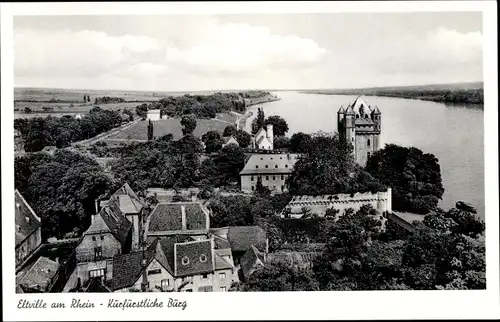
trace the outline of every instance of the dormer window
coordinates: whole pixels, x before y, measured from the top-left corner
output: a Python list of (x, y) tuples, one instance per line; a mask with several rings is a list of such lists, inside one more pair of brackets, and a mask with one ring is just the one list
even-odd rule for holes
[(285, 165), (285, 168), (288, 168), (288, 165)]
[(255, 168), (259, 168), (258, 164), (257, 166), (256, 164)]
[(278, 168), (278, 165), (275, 165), (275, 168)]
[(266, 165), (265, 168), (268, 168), (268, 165)]
[(207, 258), (205, 254), (202, 254), (200, 257), (200, 262), (204, 263), (205, 262), (207, 261)]
[(186, 256), (184, 256), (181, 261), (183, 266), (185, 266), (189, 264), (189, 262), (190, 262), (188, 257)]

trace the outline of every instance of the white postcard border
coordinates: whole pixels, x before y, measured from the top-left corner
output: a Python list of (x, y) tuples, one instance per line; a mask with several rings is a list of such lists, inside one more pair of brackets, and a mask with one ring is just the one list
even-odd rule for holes
[[(4, 319), (13, 321), (30, 320), (42, 321), (73, 320), (173, 320), (196, 319), (220, 320), (235, 319), (403, 319), (444, 318), (460, 319), (473, 318), (498, 318), (500, 313), (499, 272), (498, 144), (498, 101), (497, 30), (496, 1), (443, 1), (399, 2), (378, 2), (295, 2), (181, 3), (58, 3), (1, 4), (1, 83), (2, 121), (1, 133), (2, 141), (2, 195), (3, 271), (3, 307)], [(14, 213), (13, 192), (14, 188), (13, 169), (13, 41), (12, 15), (119, 14), (199, 14), (276, 13), (352, 12), (441, 11), (483, 11), (485, 111), (484, 116), (486, 231), (487, 291), (410, 291), (318, 292), (239, 293), (167, 293), (85, 294), (76, 293), (64, 294), (15, 294), (14, 257), (10, 251), (14, 249), (14, 235), (11, 228), (14, 224), (14, 217), (8, 215)], [(106, 309), (108, 299), (162, 299), (166, 306), (169, 297), (188, 302), (186, 310), (176, 309)], [(49, 303), (55, 301), (69, 303), (73, 297), (84, 301), (91, 300), (97, 304), (95, 309), (16, 309), (19, 299), (39, 299)]]

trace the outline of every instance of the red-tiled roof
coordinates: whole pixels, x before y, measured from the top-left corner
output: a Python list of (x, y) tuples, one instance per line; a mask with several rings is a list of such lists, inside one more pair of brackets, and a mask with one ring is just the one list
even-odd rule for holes
[(36, 215), (32, 209), (23, 197), (18, 190), (15, 190), (15, 226), (16, 224), (15, 237), (16, 247), (21, 244), (24, 240), (39, 228), (41, 227), (40, 218), (36, 216)]
[(228, 236), (228, 240), (230, 244), (233, 251), (242, 252), (249, 250), (253, 244), (259, 251), (267, 251), (267, 240), (266, 233), (261, 227), (255, 226), (235, 226), (233, 227), (229, 227)]

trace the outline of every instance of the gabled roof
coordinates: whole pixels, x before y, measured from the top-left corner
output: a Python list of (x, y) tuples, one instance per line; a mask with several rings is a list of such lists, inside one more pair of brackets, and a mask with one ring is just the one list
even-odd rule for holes
[(215, 263), (212, 242), (211, 240), (200, 240), (202, 241), (197, 241), (181, 243), (177, 243), (174, 245), (175, 257), (175, 267), (174, 271), (176, 276), (183, 277), (181, 276), (196, 275), (214, 271)]
[(124, 216), (120, 212), (116, 210), (116, 207), (110, 207), (114, 204), (110, 201), (106, 207), (102, 209), (98, 216), (100, 216), (108, 229), (123, 246), (126, 242), (129, 234), (132, 227), (132, 223)]
[(139, 213), (142, 209), (143, 205), (141, 201), (137, 195), (132, 189), (128, 183), (126, 183), (121, 187), (112, 195), (110, 199), (116, 199), (122, 214), (135, 214)]
[(176, 236), (166, 238), (162, 238), (159, 242), (161, 246), (163, 253), (165, 256), (165, 265), (162, 264), (169, 273), (173, 276), (175, 276), (174, 267), (175, 269), (175, 254), (174, 245), (177, 243), (191, 242), (195, 240), (189, 236), (181, 235), (174, 235)]
[[(160, 231), (204, 230), (208, 230), (208, 212), (203, 207), (201, 203), (195, 202), (182, 202), (178, 203), (159, 203), (150, 215), (149, 226), (149, 232)], [(185, 215), (185, 219), (183, 219), (183, 212)]]
[(24, 240), (39, 228), (41, 227), (41, 220), (35, 213), (17, 189), (15, 191), (15, 226), (16, 224), (15, 237), (16, 247), (20, 245)]
[(372, 111), (370, 106), (364, 100), (361, 96), (360, 96), (356, 98), (356, 99), (350, 106), (353, 110), (355, 114), (359, 114), (360, 115), (362, 111), (366, 114), (371, 114)]
[(221, 255), (216, 252), (214, 253), (215, 263), (215, 270), (229, 269), (233, 269), (233, 265), (224, 259)]
[(214, 239), (215, 248), (218, 249), (230, 249), (231, 247), (231, 245), (227, 239), (217, 235), (212, 235), (212, 236)]
[(115, 290), (121, 289), (132, 286), (140, 277), (143, 271), (142, 261), (144, 257), (146, 261), (146, 267), (150, 264), (157, 255), (157, 251), (162, 249), (157, 247), (158, 245), (158, 241), (157, 239), (144, 251), (137, 251), (122, 255), (113, 256), (113, 270), (112, 289)]
[(267, 251), (267, 238), (266, 233), (261, 227), (255, 226), (236, 226), (232, 227), (229, 227), (228, 236), (228, 240), (231, 246), (232, 252), (244, 252), (250, 249), (253, 245), (259, 250), (264, 252)]
[(262, 174), (267, 173), (271, 174), (292, 173), (293, 167), (299, 156), (299, 154), (284, 154), (276, 153), (274, 154), (254, 154), (250, 156), (243, 169), (240, 173), (240, 175), (251, 174)]
[(267, 135), (267, 132), (265, 128), (263, 127), (261, 127), (255, 135), (255, 138), (264, 137), (268, 136)]
[(234, 144), (239, 145), (239, 144), (235, 137), (231, 135), (232, 136), (227, 137), (223, 137), (224, 144)]
[(91, 278), (85, 282), (83, 287), (82, 288), (84, 293), (108, 293), (112, 292), (112, 291), (109, 287), (105, 285), (101, 279), (102, 278)]
[(39, 257), (37, 261), (32, 265), (24, 272), (20, 274), (18, 280), (17, 278), (16, 284), (21, 286), (24, 291), (31, 290), (37, 290), (42, 292), (46, 291), (52, 280), (56, 274), (59, 267), (58, 263), (49, 259), (45, 257)]
[(264, 266), (264, 262), (265, 263), (263, 254), (254, 246), (252, 245), (245, 253), (240, 260), (240, 264), (243, 275), (246, 278), (248, 278), (254, 270), (260, 266)]

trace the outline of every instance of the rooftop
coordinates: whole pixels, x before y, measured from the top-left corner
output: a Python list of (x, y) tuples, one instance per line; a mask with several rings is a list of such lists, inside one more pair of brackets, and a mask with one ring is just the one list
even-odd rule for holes
[(176, 276), (183, 276), (196, 275), (214, 271), (215, 263), (211, 240), (203, 240), (201, 241), (197, 241), (181, 243), (176, 243), (174, 247), (175, 255), (175, 267), (174, 271)]
[(16, 279), (16, 284), (21, 286), (24, 291), (31, 290), (37, 290), (43, 292), (45, 292), (56, 274), (59, 267), (58, 263), (49, 259), (45, 257), (39, 257), (39, 259), (25, 271), (20, 273)]
[(250, 156), (243, 169), (240, 173), (240, 175), (248, 174), (273, 173), (291, 173), (293, 167), (299, 156), (299, 154), (288, 154), (276, 153), (274, 154), (254, 154)]
[(202, 204), (197, 202), (179, 202), (177, 203), (159, 203), (150, 215), (149, 224), (149, 231), (152, 232), (159, 231), (204, 230), (208, 230), (208, 217), (209, 215), (207, 210), (203, 208)]
[(41, 220), (35, 213), (18, 190), (15, 190), (15, 201), (16, 205), (15, 210), (15, 226), (16, 224), (15, 237), (16, 247), (21, 244), (24, 240), (39, 228), (41, 227)]

